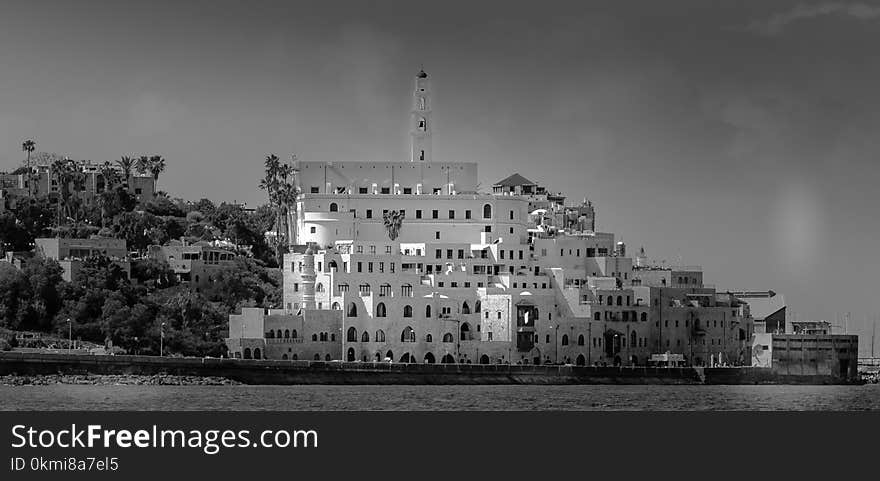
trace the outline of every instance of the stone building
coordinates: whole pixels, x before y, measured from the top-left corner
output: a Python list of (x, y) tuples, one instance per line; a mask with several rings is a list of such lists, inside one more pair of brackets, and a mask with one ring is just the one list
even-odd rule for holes
[(430, 149), (430, 91), (424, 71), (416, 76), (412, 161), (408, 162), (296, 162), (298, 187), (302, 190), (296, 202), (295, 245), (283, 261), (283, 310), (246, 309), (230, 318), (228, 347), (232, 356), (277, 359), (463, 363), (547, 363), (645, 365), (653, 353), (681, 353), (690, 364), (748, 364), (751, 359), (752, 319), (746, 302), (703, 283), (702, 270), (697, 267), (650, 267), (643, 250), (635, 261), (612, 233), (596, 232), (596, 212), (592, 203), (566, 204), (564, 197), (516, 173), (493, 184), (491, 193), (478, 191), (476, 163), (433, 161)]
[(96, 237), (87, 239), (65, 238), (35, 238), (35, 245), (34, 254), (38, 257), (57, 260), (64, 270), (63, 279), (69, 281), (75, 278), (81, 267), (84, 260), (89, 257), (99, 256), (108, 258), (125, 271), (127, 277), (130, 277), (130, 261), (126, 246), (126, 241), (122, 239)]
[(234, 252), (220, 247), (216, 247), (207, 242), (197, 242), (192, 244), (182, 241), (172, 241), (163, 246), (155, 245), (149, 246), (147, 255), (151, 258), (166, 261), (175, 274), (179, 282), (186, 283), (197, 289), (201, 289), (211, 282), (213, 278), (220, 270), (233, 266), (237, 257)]

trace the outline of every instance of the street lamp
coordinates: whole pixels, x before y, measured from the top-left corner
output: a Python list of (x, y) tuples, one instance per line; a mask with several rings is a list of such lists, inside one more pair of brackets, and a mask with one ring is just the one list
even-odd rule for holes
[(164, 330), (165, 322), (162, 322), (160, 328), (160, 357), (163, 357), (164, 343)]
[(69, 331), (69, 335), (68, 354), (72, 353), (72, 322), (70, 318), (67, 318), (66, 321), (68, 323)]

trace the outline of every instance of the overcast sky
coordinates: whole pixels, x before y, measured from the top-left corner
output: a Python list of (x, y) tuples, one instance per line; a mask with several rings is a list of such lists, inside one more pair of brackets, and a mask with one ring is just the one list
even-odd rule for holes
[(413, 77), (422, 64), (434, 83), (434, 159), (478, 162), (484, 187), (516, 171), (575, 200), (587, 197), (596, 204), (599, 230), (615, 232), (634, 250), (643, 244), (651, 257), (704, 266), (707, 280), (724, 289), (772, 289), (784, 294), (797, 318), (833, 318), (851, 311), (850, 333), (880, 312), (880, 254), (877, 249), (880, 166), (880, 3), (803, 1), (479, 2), (234, 2), (4, 1), (0, 14), (0, 169), (11, 169), (22, 160), (21, 140), (35, 137), (38, 149), (102, 162), (127, 154), (163, 154), (169, 163), (159, 187), (180, 198), (261, 203), (263, 195), (256, 187), (266, 153), (309, 160), (408, 160), (407, 128)]

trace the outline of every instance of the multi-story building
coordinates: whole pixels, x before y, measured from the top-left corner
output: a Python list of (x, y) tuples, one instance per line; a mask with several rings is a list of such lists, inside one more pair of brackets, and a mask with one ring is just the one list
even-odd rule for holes
[[(31, 167), (31, 174), (24, 173), (0, 174), (0, 210), (13, 207), (20, 200), (32, 197), (48, 196), (51, 202), (56, 202), (65, 190), (53, 162), (36, 160)], [(77, 180), (71, 180), (66, 192), (70, 195), (75, 195), (87, 206), (97, 206), (97, 197), (109, 187), (103, 173), (104, 165), (87, 161), (71, 161), (77, 173)], [(155, 195), (155, 178), (151, 175), (133, 173), (125, 180), (121, 169), (114, 164), (109, 167), (115, 172), (119, 182), (141, 204), (152, 200)]]
[(105, 238), (78, 239), (74, 238), (36, 238), (34, 251), (35, 255), (42, 258), (53, 259), (59, 262), (64, 271), (62, 276), (64, 280), (69, 281), (75, 278), (86, 258), (99, 256), (108, 258), (121, 268), (125, 272), (127, 277), (130, 277), (130, 261), (126, 247), (125, 239)]
[(612, 233), (597, 232), (595, 210), (592, 202), (566, 206), (565, 198), (516, 173), (494, 184), (490, 194), (478, 191), (476, 163), (436, 162), (431, 159), (430, 87), (426, 73), (418, 72), (414, 97), (411, 162), (297, 162), (296, 245), (283, 261), (284, 304), (281, 310), (244, 309), (241, 315), (231, 315), (228, 347), (232, 356), (248, 358), (409, 362), (626, 364), (645, 365), (654, 353), (681, 353), (689, 364), (749, 363), (753, 328), (748, 306), (734, 296), (703, 284), (701, 268), (648, 267), (644, 254), (635, 263)]
[(237, 256), (234, 252), (220, 247), (216, 247), (207, 242), (197, 242), (192, 244), (182, 241), (172, 241), (163, 246), (155, 245), (148, 246), (148, 257), (166, 261), (174, 272), (179, 282), (186, 283), (197, 289), (203, 288), (212, 281), (214, 276), (222, 269), (233, 266)]

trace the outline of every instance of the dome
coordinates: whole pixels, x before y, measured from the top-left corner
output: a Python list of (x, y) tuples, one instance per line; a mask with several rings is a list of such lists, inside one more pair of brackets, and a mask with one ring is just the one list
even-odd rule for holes
[(417, 78), (423, 79), (428, 77), (427, 76), (426, 72), (422, 69), (422, 71), (421, 69), (417, 75)]

